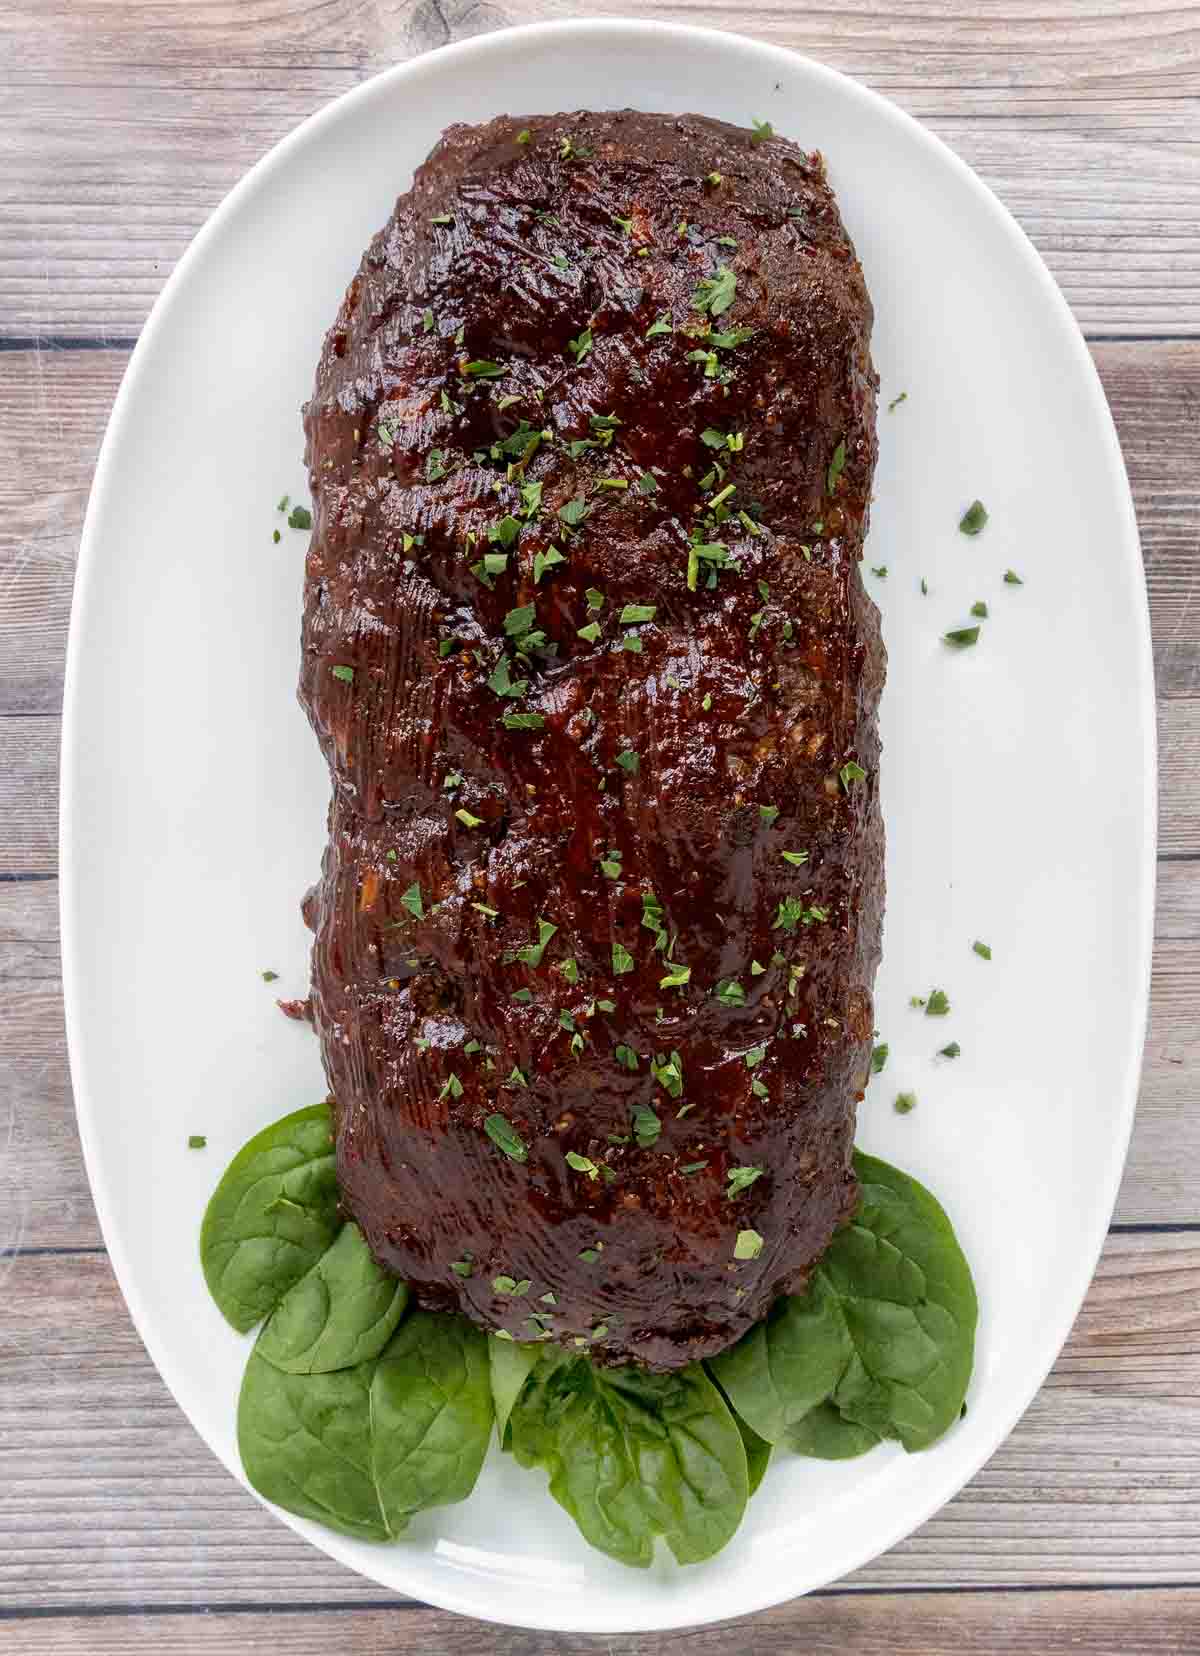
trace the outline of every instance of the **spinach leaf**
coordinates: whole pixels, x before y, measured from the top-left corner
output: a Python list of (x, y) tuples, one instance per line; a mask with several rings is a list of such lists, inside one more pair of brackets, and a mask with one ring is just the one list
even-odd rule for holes
[(761, 1484), (769, 1463), (773, 1446), (763, 1439), (736, 1414), (731, 1410), (734, 1420), (738, 1427), (746, 1454), (748, 1471), (748, 1496), (753, 1496)]
[[(977, 1305), (971, 1274), (943, 1209), (918, 1182), (884, 1163), (856, 1152), (855, 1165), (862, 1196), (853, 1222), (836, 1234), (804, 1293), (778, 1301), (766, 1319), (709, 1364), (739, 1416), (770, 1442), (786, 1441), (806, 1452), (837, 1458), (860, 1453), (880, 1438), (897, 1439), (913, 1452), (934, 1443), (958, 1417), (972, 1367)], [(824, 1402), (850, 1430), (838, 1432), (830, 1412), (816, 1407)]]
[(668, 1374), (653, 1374), (631, 1367), (600, 1369), (584, 1357), (548, 1352), (518, 1397), (510, 1421), (513, 1454), (524, 1467), (543, 1466), (550, 1475), (550, 1490), (593, 1546), (626, 1564), (645, 1567), (652, 1562), (655, 1536), (661, 1534), (680, 1564), (702, 1561), (719, 1551), (737, 1530), (748, 1498), (747, 1458), (739, 1430), (719, 1391), (697, 1363)]
[(374, 1540), (393, 1540), (422, 1508), (463, 1500), (472, 1490), (490, 1438), (492, 1418), (485, 1336), (458, 1317), (417, 1312), (404, 1323), (379, 1358), (327, 1373), (291, 1374), (277, 1368), (256, 1349), (249, 1359), (239, 1400), (238, 1441), (244, 1469), (254, 1489), (276, 1504), (347, 1534)]
[(285, 1294), (257, 1341), (256, 1351), (277, 1367), (294, 1374), (317, 1374), (347, 1368), (380, 1354), (407, 1308), (408, 1286), (383, 1272), (376, 1264), (357, 1224), (346, 1223), (334, 1242), (302, 1279)]
[(538, 1344), (502, 1339), (489, 1334), (488, 1343), (491, 1387), (498, 1440), (504, 1448), (509, 1418), (527, 1379), (543, 1357), (543, 1348)]
[(402, 1531), (413, 1514), (426, 1508), (465, 1500), (473, 1490), (490, 1441), (493, 1417), (486, 1335), (466, 1320), (454, 1315), (417, 1312), (403, 1323), (378, 1361), (371, 1387), (374, 1480), (393, 1535)]
[(865, 1453), (881, 1441), (879, 1436), (869, 1429), (844, 1419), (833, 1403), (826, 1402), (819, 1405), (786, 1431), (784, 1441), (789, 1448), (807, 1456), (826, 1459), (849, 1459)]
[(330, 1109), (325, 1103), (292, 1113), (258, 1133), (235, 1155), (208, 1204), (201, 1231), (201, 1262), (210, 1292), (226, 1319), (239, 1331), (245, 1332), (273, 1310), (287, 1291), (315, 1264), (333, 1240), (340, 1226)]
[(380, 1501), (373, 1472), (370, 1390), (376, 1362), (317, 1376), (290, 1375), (275, 1367), (255, 1350), (249, 1358), (239, 1398), (237, 1430), (240, 1455), (249, 1482), (261, 1494), (286, 1510), (319, 1521), (343, 1533), (373, 1540), (388, 1540), (392, 1534)]
[(818, 1267), (804, 1295), (780, 1297), (763, 1320), (754, 1326), (738, 1343), (710, 1360), (708, 1366), (738, 1415), (761, 1437), (774, 1444), (782, 1441), (787, 1430), (833, 1392), (854, 1350), (838, 1303)]

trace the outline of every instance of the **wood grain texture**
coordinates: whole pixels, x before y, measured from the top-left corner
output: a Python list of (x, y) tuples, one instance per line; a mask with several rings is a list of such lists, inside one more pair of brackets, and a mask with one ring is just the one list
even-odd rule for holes
[(283, 1640), (290, 1656), (380, 1656), (419, 1650), (423, 1656), (728, 1656), (797, 1656), (895, 1656), (905, 1650), (936, 1656), (1104, 1656), (1182, 1656), (1200, 1646), (1200, 1588), (1006, 1593), (986, 1590), (949, 1595), (822, 1593), (742, 1621), (660, 1636), (619, 1635), (603, 1638), (532, 1633), (500, 1628), (421, 1607), (349, 1608), (337, 1618), (285, 1610), (92, 1618), (73, 1615), (19, 1624), (23, 1656), (179, 1656), (237, 1656), (277, 1650)]
[[(0, 715), (57, 713), (61, 701), (62, 671), (75, 556), (94, 461), (129, 352), (121, 350), (79, 351), (31, 350), (0, 353)], [(1191, 344), (1102, 344), (1092, 347), (1124, 450), (1138, 514), (1148, 584), (1160, 696), (1176, 700), (1200, 695), (1200, 343)]]
[[(0, 725), (0, 1649), (36, 1656), (98, 1656), (150, 1649), (196, 1656), (272, 1651), (495, 1656), (777, 1656), (803, 1650), (822, 1656), (1191, 1656), (1200, 1637), (1200, 1230), (1200, 1149), (1200, 89), (1200, 0), (981, 0), (853, 0), (849, 9), (733, 5), (732, 0), (320, 0), (22, 0), (0, 11)], [(662, 1637), (578, 1639), (505, 1631), (394, 1600), (298, 1540), (238, 1487), (197, 1438), (159, 1381), (132, 1328), (103, 1253), (75, 1133), (61, 1006), (54, 820), (63, 653), (77, 544), (94, 460), (132, 339), (185, 245), (243, 170), (304, 116), (391, 62), (505, 23), (605, 12), (717, 25), (805, 51), (874, 85), (925, 121), (981, 172), (1032, 235), (1089, 334), (1125, 452), (1142, 532), (1158, 676), (1162, 823), (1154, 978), (1139, 1112), (1116, 1220), (1170, 1230), (1112, 1234), (1074, 1334), (1018, 1430), (957, 1500), (909, 1540), (831, 1593), (727, 1626)], [(747, 110), (802, 138), (798, 116), (747, 87)]]
[[(1200, 335), (1200, 194), (1194, 102), (1200, 87), (1200, 13), (1194, 0), (1131, 7), (1122, 0), (1060, 0), (1049, 14), (1023, 0), (986, 0), (983, 5), (876, 0), (835, 9), (739, 5), (727, 0), (331, 0), (318, 6), (267, 0), (207, 0), (185, 7), (106, 0), (29, 0), (0, 18), (7, 71), (0, 93), (6, 195), (0, 225), (11, 253), (0, 266), (0, 333), (131, 336), (137, 332), (164, 277), (212, 209), (247, 167), (304, 116), (380, 69), (423, 50), (511, 23), (615, 13), (736, 29), (806, 52), (871, 83), (924, 120), (974, 166), (1019, 218), (1046, 258), (1085, 327), (1103, 333)], [(757, 113), (802, 137), (795, 110), (776, 107), (766, 86), (747, 90)]]
[[(390, 1597), (309, 1548), (239, 1488), (199, 1440), (162, 1386), (129, 1322), (105, 1255), (11, 1257), (3, 1280), (7, 1312), (0, 1340), (0, 1442), (6, 1446), (0, 1500), (0, 1605), (55, 1605), (360, 1602)], [(1200, 1581), (1200, 1236), (1136, 1235), (1110, 1237), (1085, 1312), (1047, 1384), (1011, 1438), (958, 1498), (902, 1545), (848, 1579), (847, 1587), (931, 1587)]]

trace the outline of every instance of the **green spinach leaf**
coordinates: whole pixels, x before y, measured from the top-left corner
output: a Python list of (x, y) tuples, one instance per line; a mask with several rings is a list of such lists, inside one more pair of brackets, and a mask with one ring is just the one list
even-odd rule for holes
[(371, 1388), (374, 1481), (393, 1534), (401, 1532), (412, 1515), (426, 1508), (465, 1500), (473, 1490), (490, 1441), (493, 1417), (486, 1335), (460, 1316), (417, 1312), (403, 1323), (378, 1361)]
[(317, 1520), (342, 1533), (373, 1540), (390, 1540), (392, 1533), (382, 1506), (373, 1473), (370, 1390), (376, 1361), (318, 1376), (288, 1375), (254, 1351), (249, 1357), (239, 1400), (237, 1429), (240, 1455), (249, 1482), (260, 1494), (291, 1512)]
[(600, 1369), (586, 1358), (548, 1352), (517, 1399), (510, 1422), (513, 1453), (523, 1466), (543, 1466), (549, 1474), (551, 1492), (595, 1547), (626, 1564), (645, 1567), (652, 1562), (655, 1536), (661, 1534), (679, 1563), (701, 1562), (719, 1551), (737, 1530), (748, 1498), (747, 1458), (739, 1428), (719, 1391), (697, 1363), (668, 1374), (653, 1374), (631, 1367)]
[(417, 1312), (403, 1324), (380, 1356), (347, 1369), (315, 1374), (291, 1374), (275, 1367), (256, 1348), (249, 1359), (239, 1400), (238, 1441), (244, 1468), (253, 1487), (274, 1503), (347, 1534), (374, 1540), (395, 1539), (419, 1510), (465, 1499), (473, 1488), (490, 1439), (492, 1416), (485, 1336), (458, 1317)]
[(741, 1436), (746, 1454), (748, 1473), (748, 1496), (753, 1496), (761, 1484), (769, 1463), (773, 1446), (763, 1439), (736, 1414), (731, 1410)]
[(544, 1352), (540, 1345), (529, 1342), (519, 1342), (490, 1335), (488, 1341), (490, 1375), (497, 1434), (500, 1445), (504, 1448), (509, 1418), (528, 1377), (542, 1359)]
[(882, 1440), (874, 1431), (843, 1418), (833, 1403), (823, 1402), (786, 1431), (784, 1441), (789, 1448), (810, 1457), (828, 1459), (847, 1459), (859, 1456), (877, 1445)]
[(289, 1290), (272, 1314), (257, 1343), (256, 1351), (277, 1367), (294, 1374), (316, 1374), (351, 1367), (381, 1353), (404, 1313), (409, 1297), (407, 1285), (382, 1271), (374, 1260), (357, 1224), (346, 1222), (334, 1242), (302, 1279)]
[[(836, 1234), (804, 1294), (779, 1300), (765, 1320), (709, 1365), (739, 1415), (766, 1440), (837, 1458), (863, 1452), (875, 1439), (897, 1439), (912, 1452), (929, 1446), (957, 1420), (972, 1368), (977, 1305), (971, 1274), (943, 1209), (922, 1185), (887, 1164), (856, 1152), (855, 1165), (862, 1196), (853, 1222)], [(837, 1432), (829, 1411), (813, 1414), (824, 1402), (853, 1431)]]
[(319, 1259), (332, 1242), (340, 1226), (330, 1109), (325, 1103), (295, 1112), (261, 1131), (234, 1157), (207, 1206), (200, 1236), (201, 1263), (210, 1292), (227, 1321), (244, 1333), (272, 1311), (287, 1292)]

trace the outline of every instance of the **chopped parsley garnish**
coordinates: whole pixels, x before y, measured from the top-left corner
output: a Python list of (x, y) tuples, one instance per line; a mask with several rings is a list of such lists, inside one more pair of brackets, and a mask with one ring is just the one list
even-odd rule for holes
[(783, 929), (789, 933), (794, 933), (797, 925), (804, 917), (804, 905), (800, 899), (789, 897), (780, 902), (777, 914), (772, 925), (772, 930)]
[(523, 1297), (527, 1294), (532, 1282), (528, 1278), (519, 1282), (507, 1275), (500, 1275), (493, 1279), (492, 1286), (495, 1293), (499, 1295)]
[(663, 335), (669, 335), (673, 333), (673, 328), (667, 317), (661, 316), (649, 327), (645, 335), (647, 339)]
[(574, 1151), (567, 1151), (565, 1158), (567, 1164), (576, 1171), (583, 1173), (590, 1179), (595, 1180), (599, 1175), (599, 1169), (596, 1163), (590, 1159)]
[(701, 561), (712, 564), (714, 573), (717, 568), (724, 567), (729, 561), (728, 548), (722, 543), (705, 543), (694, 541), (689, 545), (687, 572), (687, 584), (690, 591), (697, 591)]
[(613, 972), (619, 975), (626, 974), (634, 970), (635, 964), (633, 957), (619, 942), (613, 941), (611, 954)]
[(917, 1099), (915, 1093), (905, 1092), (897, 1095), (894, 1104), (895, 1113), (904, 1114), (910, 1113), (916, 1107)]
[(727, 1173), (728, 1186), (726, 1192), (727, 1199), (732, 1200), (761, 1177), (764, 1171), (763, 1166), (753, 1165), (731, 1167)]
[(734, 1257), (738, 1260), (754, 1260), (761, 1254), (764, 1243), (763, 1237), (755, 1229), (744, 1229), (738, 1231), (734, 1249)]
[(536, 617), (535, 606), (529, 605), (513, 609), (507, 612), (504, 621), (505, 632), (510, 637), (518, 637), (529, 631)]
[(454, 1098), (460, 1098), (463, 1093), (462, 1083), (454, 1072), (450, 1072), (445, 1082), (439, 1096), (444, 1097), (448, 1095)]
[(992, 950), (990, 944), (977, 940), (972, 943), (972, 950), (982, 958), (989, 961), (992, 959)]
[(622, 610), (619, 619), (621, 625), (633, 625), (654, 620), (657, 606), (648, 605), (626, 604)]
[(671, 970), (660, 979), (659, 988), (684, 987), (690, 980), (691, 971), (690, 967), (684, 967), (672, 966)]
[(938, 1056), (954, 1059), (960, 1056), (961, 1052), (960, 1044), (956, 1041), (952, 1041), (945, 1047), (939, 1050)]
[(629, 485), (628, 480), (619, 478), (609, 477), (605, 477), (598, 480), (597, 485), (599, 488), (615, 490), (623, 490), (628, 489)]
[(839, 441), (835, 449), (827, 470), (827, 492), (832, 494), (844, 469), (846, 461), (846, 448), (844, 439)]
[(400, 900), (402, 905), (416, 918), (420, 920), (424, 918), (424, 910), (421, 891), (419, 883), (413, 883), (402, 895)]
[(658, 483), (650, 473), (643, 473), (639, 479), (637, 485), (638, 492), (643, 495), (652, 495), (658, 492)]
[(878, 578), (886, 578), (888, 573), (887, 566), (879, 566), (877, 567), (871, 566), (871, 573)]
[(865, 770), (854, 761), (849, 761), (841, 768), (839, 775), (843, 788), (848, 792), (853, 783), (865, 780), (866, 776)]
[(631, 1047), (622, 1043), (615, 1048), (614, 1056), (618, 1064), (632, 1072), (636, 1073), (639, 1067), (639, 1061), (636, 1053)]
[(971, 647), (977, 643), (981, 629), (977, 624), (976, 626), (952, 630), (943, 635), (944, 641), (947, 645), (959, 649)]
[(635, 1104), (632, 1108), (634, 1135), (639, 1148), (651, 1148), (659, 1139), (661, 1132), (661, 1120), (653, 1109), (641, 1104)]
[(484, 1122), (484, 1129), (487, 1135), (505, 1155), (517, 1162), (526, 1162), (528, 1155), (528, 1149), (522, 1137), (502, 1114), (495, 1113), (488, 1116)]
[(426, 308), (423, 313), (423, 332), (428, 333), (434, 331), (435, 325), (435, 317), (432, 309)]
[(593, 643), (598, 641), (601, 635), (601, 630), (599, 624), (595, 622), (592, 622), (577, 630), (577, 636), (589, 642)]
[(482, 825), (483, 820), (475, 816), (465, 808), (459, 808), (454, 813), (456, 819), (469, 829), (473, 829)]
[(436, 225), (447, 225), (453, 223), (452, 215), (446, 214), (434, 215), (431, 222)]
[(650, 1066), (655, 1079), (668, 1093), (673, 1099), (682, 1097), (683, 1081), (682, 1059), (677, 1051), (672, 1051), (668, 1058), (659, 1058)]
[(522, 145), (528, 145), (532, 140), (532, 134), (530, 128), (524, 128), (516, 135), (515, 142)]
[(638, 635), (632, 634), (628, 634), (623, 638), (621, 647), (623, 650), (632, 653), (642, 653), (643, 649), (642, 639)]
[(488, 687), (501, 698), (518, 698), (524, 695), (528, 687), (528, 680), (511, 680), (511, 664), (508, 657), (501, 655), (492, 673), (486, 681)]
[(569, 527), (576, 527), (588, 515), (590, 508), (581, 495), (569, 501), (560, 508), (558, 514), (561, 521)]
[(577, 364), (582, 362), (593, 347), (593, 338), (590, 328), (582, 331), (577, 338), (568, 341), (568, 349)]
[(759, 805), (759, 812), (760, 820), (764, 827), (771, 827), (781, 813), (779, 807), (772, 805)]
[(624, 750), (616, 756), (616, 764), (631, 774), (637, 774), (640, 768), (640, 760), (638, 755), (630, 750)]
[(207, 1142), (206, 1136), (197, 1134), (193, 1134), (188, 1136), (187, 1145), (188, 1149), (202, 1149), (206, 1148)]
[(605, 595), (593, 586), (585, 590), (585, 596), (589, 610), (598, 612), (605, 606)]
[(737, 1007), (745, 1004), (746, 994), (742, 985), (735, 980), (727, 979), (720, 982), (716, 990), (716, 998), (724, 1005), (728, 1007)]
[(744, 1057), (744, 1061), (748, 1069), (752, 1069), (758, 1066), (766, 1057), (766, 1045), (761, 1045), (749, 1050)]
[(354, 682), (355, 674), (355, 668), (344, 665), (334, 665), (331, 669), (332, 675), (340, 681), (349, 684)]
[(974, 536), (979, 534), (988, 522), (988, 512), (979, 500), (975, 500), (964, 513), (958, 525), (960, 532), (969, 536)]
[(690, 1176), (706, 1168), (709, 1164), (707, 1160), (702, 1160), (695, 1162), (683, 1165), (679, 1169), (680, 1173), (685, 1176)]
[(751, 145), (758, 145), (773, 137), (774, 133), (773, 127), (769, 121), (761, 121), (752, 117), (753, 131), (751, 135)]
[(1003, 578), (1005, 584), (1020, 586), (1024, 584), (1023, 579), (1010, 569), (1005, 571)]
[(925, 1005), (925, 1012), (927, 1016), (946, 1016), (951, 1010), (948, 997), (942, 989), (935, 989), (930, 992)]
[(558, 930), (557, 926), (539, 917), (538, 922), (539, 939), (537, 944), (526, 945), (516, 950), (514, 959), (535, 967), (540, 966), (545, 949), (549, 941)]
[(278, 980), (279, 974), (275, 971), (271, 969), (264, 969), (261, 973), (262, 982), (270, 983)]
[(463, 1259), (450, 1262), (450, 1268), (454, 1273), (463, 1278), (468, 1278), (472, 1275), (474, 1267), (472, 1261), (468, 1258)]
[(538, 730), (544, 726), (545, 721), (542, 715), (534, 713), (506, 713), (502, 717), (502, 723), (506, 729), (515, 730)]
[(981, 600), (975, 602), (971, 608), (971, 615), (984, 619), (988, 618), (988, 610), (986, 602)]
[(539, 551), (535, 553), (533, 562), (534, 584), (539, 584), (543, 575), (546, 571), (567, 561), (563, 554), (551, 545), (546, 551)]
[(288, 526), (294, 529), (305, 530), (312, 529), (312, 516), (310, 510), (298, 504), (292, 510), (287, 519)]
[(791, 865), (798, 867), (802, 866), (809, 861), (809, 853), (805, 851), (794, 852), (792, 851), (781, 851), (782, 858)]
[(908, 393), (905, 390), (887, 404), (887, 412), (892, 412), (901, 404), (907, 400)]
[(691, 305), (699, 312), (713, 316), (724, 314), (732, 305), (736, 296), (737, 278), (730, 268), (721, 264), (713, 277), (701, 279), (691, 297)]
[(554, 969), (562, 973), (567, 982), (572, 985), (577, 984), (579, 975), (577, 962), (572, 956), (557, 965)]
[(887, 1042), (876, 1044), (872, 1050), (870, 1064), (872, 1074), (880, 1074), (886, 1066), (890, 1049)]
[(583, 1262), (589, 1264), (596, 1263), (600, 1257), (600, 1248), (596, 1247), (590, 1247), (584, 1249), (579, 1252), (577, 1257)]
[(505, 366), (486, 359), (476, 359), (463, 364), (460, 371), (465, 378), (484, 379), (501, 377), (508, 371)]

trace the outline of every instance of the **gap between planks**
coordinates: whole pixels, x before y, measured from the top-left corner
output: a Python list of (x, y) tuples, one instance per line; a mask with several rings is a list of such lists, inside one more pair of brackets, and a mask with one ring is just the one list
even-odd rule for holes
[(263, 1605), (235, 1607), (116, 1609), (89, 1616), (53, 1611), (21, 1626), (22, 1656), (125, 1656), (145, 1651), (160, 1656), (241, 1656), (286, 1645), (288, 1656), (327, 1656), (332, 1646), (343, 1656), (395, 1656), (400, 1650), (419, 1650), (426, 1656), (787, 1656), (949, 1656), (1092, 1656), (1182, 1656), (1200, 1643), (1200, 1586), (1132, 1588), (1123, 1584), (1054, 1590), (826, 1590), (737, 1622), (664, 1634), (589, 1636), (530, 1632), (493, 1626), (401, 1600), (356, 1605)]

